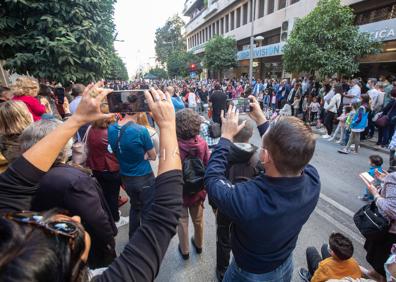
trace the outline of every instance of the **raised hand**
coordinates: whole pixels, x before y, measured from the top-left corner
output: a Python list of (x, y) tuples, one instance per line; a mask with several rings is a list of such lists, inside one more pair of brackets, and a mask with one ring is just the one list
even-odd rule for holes
[(175, 119), (175, 113), (173, 105), (171, 99), (170, 94), (167, 92), (163, 93), (159, 88), (158, 90), (153, 88), (145, 91), (145, 97), (153, 117), (160, 129), (167, 128), (167, 127), (176, 128)]
[(250, 107), (251, 107), (251, 111), (249, 113), (250, 118), (254, 120), (258, 126), (261, 125), (267, 121), (267, 120), (264, 114), (261, 109), (259, 104), (255, 96), (250, 95), (248, 98), (251, 100)]
[(242, 124), (238, 125), (239, 121), (239, 111), (232, 105), (230, 105), (226, 116), (225, 117), (223, 109), (221, 113), (222, 125), (222, 133), (221, 137), (228, 139), (232, 141), (235, 135), (236, 135), (240, 132), (239, 131), (243, 129), (246, 123), (246, 119)]

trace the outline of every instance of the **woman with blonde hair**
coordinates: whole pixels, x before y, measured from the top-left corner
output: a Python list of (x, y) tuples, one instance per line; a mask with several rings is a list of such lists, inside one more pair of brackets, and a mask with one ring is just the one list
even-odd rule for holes
[(23, 102), (10, 100), (12, 101), (3, 102), (0, 106), (0, 150), (6, 160), (10, 163), (20, 155), (20, 144), (18, 139), (23, 130), (29, 126), (33, 121), (32, 115), (27, 107)]
[(157, 131), (152, 127), (151, 126), (148, 120), (147, 115), (146, 113), (138, 113), (137, 116), (137, 123), (147, 128), (149, 132), (151, 139), (154, 145), (155, 150), (158, 155), (159, 152), (159, 137)]
[(33, 78), (26, 76), (21, 77), (17, 78), (15, 84), (11, 86), (14, 93), (14, 97), (13, 100), (21, 101), (24, 102), (33, 116), (33, 120), (36, 121), (40, 120), (42, 115), (47, 112), (51, 113), (49, 103), (47, 99), (43, 98), (39, 101), (37, 98), (39, 91), (39, 84), (37, 80)]

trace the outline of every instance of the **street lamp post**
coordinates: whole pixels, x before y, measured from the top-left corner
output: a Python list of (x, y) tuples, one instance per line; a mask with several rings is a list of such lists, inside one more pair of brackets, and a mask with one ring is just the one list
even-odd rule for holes
[(249, 84), (252, 85), (253, 73), (253, 54), (254, 46), (253, 48), (254, 40), (254, 28), (256, 9), (256, 0), (253, 0), (253, 8), (250, 10), (253, 12), (251, 26), (250, 46), (250, 53), (249, 72)]

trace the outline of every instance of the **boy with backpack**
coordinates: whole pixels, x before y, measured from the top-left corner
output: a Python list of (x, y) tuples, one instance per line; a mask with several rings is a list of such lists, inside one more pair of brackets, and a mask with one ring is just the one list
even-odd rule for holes
[[(249, 142), (253, 134), (254, 126), (252, 121), (248, 120), (242, 129), (234, 138), (230, 148), (230, 152), (228, 160), (227, 179), (233, 184), (244, 182), (249, 180), (257, 176), (262, 171), (262, 167), (258, 155), (259, 148)], [(217, 210), (216, 215), (217, 230), (216, 255), (216, 275), (219, 281), (222, 281), (229, 264), (231, 248), (230, 239), (230, 228), (232, 223), (230, 219), (219, 210)], [(239, 118), (239, 124), (243, 123), (245, 119)]]
[(190, 216), (194, 226), (194, 236), (190, 238), (192, 244), (198, 254), (202, 253), (203, 241), (203, 230), (204, 226), (203, 211), (203, 206), (206, 196), (206, 192), (204, 189), (204, 180), (205, 168), (208, 163), (210, 155), (208, 145), (204, 139), (199, 135), (202, 120), (198, 113), (191, 109), (184, 109), (176, 113), (176, 130), (179, 148), (180, 156), (182, 163), (184, 185), (183, 188), (183, 202), (182, 211), (178, 228), (179, 245), (178, 250), (184, 260), (189, 259), (189, 235), (188, 228), (189, 218)]

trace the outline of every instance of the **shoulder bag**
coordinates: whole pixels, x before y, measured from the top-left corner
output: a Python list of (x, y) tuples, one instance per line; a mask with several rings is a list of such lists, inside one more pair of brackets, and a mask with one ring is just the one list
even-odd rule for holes
[(88, 135), (92, 127), (90, 124), (82, 140), (80, 141), (75, 142), (72, 146), (72, 160), (73, 164), (81, 165), (85, 165), (87, 159), (88, 151), (87, 141)]
[(356, 212), (353, 218), (356, 226), (359, 230), (362, 235), (367, 239), (378, 239), (382, 238), (387, 234), (390, 227), (390, 223), (388, 219), (383, 216), (379, 211), (375, 201), (374, 201), (364, 206)]
[(383, 128), (387, 126), (389, 123), (389, 117), (393, 110), (396, 105), (396, 103), (395, 101), (391, 108), (387, 114), (388, 115), (381, 115), (375, 122), (375, 124), (379, 127)]

